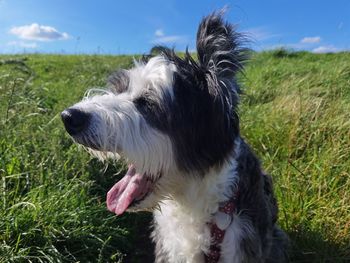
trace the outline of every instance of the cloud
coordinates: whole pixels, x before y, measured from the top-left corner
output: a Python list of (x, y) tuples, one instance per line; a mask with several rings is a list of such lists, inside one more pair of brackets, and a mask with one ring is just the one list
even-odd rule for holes
[(313, 53), (333, 53), (341, 51), (342, 50), (333, 46), (320, 46), (312, 50)]
[(11, 34), (15, 35), (21, 39), (29, 40), (42, 41), (64, 40), (69, 38), (68, 34), (64, 32), (60, 32), (56, 29), (54, 27), (41, 25), (34, 23), (33, 24), (16, 27), (11, 28), (10, 31)]
[(321, 37), (317, 36), (315, 37), (305, 37), (302, 39), (301, 39), (300, 43), (305, 44), (312, 44), (319, 43), (321, 41)]
[(302, 38), (299, 42), (295, 43), (286, 43), (280, 46), (287, 48), (299, 50), (311, 50), (311, 49), (316, 47), (317, 46), (316, 44), (320, 43), (322, 40), (323, 39), (319, 36), (316, 36), (312, 37), (306, 37)]
[(274, 34), (270, 32), (264, 27), (256, 27), (254, 28), (249, 28), (245, 30), (244, 31), (245, 35), (247, 35), (247, 37), (251, 38), (255, 41), (261, 41), (277, 37), (281, 37), (280, 36), (279, 34)]
[(33, 42), (29, 42), (17, 41), (12, 41), (7, 43), (8, 46), (14, 46), (24, 48), (34, 49), (38, 47), (37, 43)]
[(157, 29), (154, 33), (154, 38), (151, 42), (151, 43), (156, 44), (178, 44), (188, 42), (188, 38), (186, 36), (180, 35), (166, 35), (162, 29)]
[(154, 34), (156, 37), (163, 37), (164, 35), (164, 33), (162, 29), (157, 29)]

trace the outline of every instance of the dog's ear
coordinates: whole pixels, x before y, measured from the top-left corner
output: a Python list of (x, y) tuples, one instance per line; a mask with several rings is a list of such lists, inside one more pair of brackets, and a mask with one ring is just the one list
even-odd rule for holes
[(244, 42), (244, 38), (241, 34), (236, 32), (234, 26), (224, 21), (223, 16), (224, 11), (218, 11), (220, 12), (215, 12), (203, 19), (199, 26), (197, 34), (197, 49), (198, 59), (201, 67), (213, 73), (220, 78), (227, 78), (234, 77), (237, 71), (243, 70), (243, 62), (247, 60), (248, 49), (242, 47), (242, 43)]

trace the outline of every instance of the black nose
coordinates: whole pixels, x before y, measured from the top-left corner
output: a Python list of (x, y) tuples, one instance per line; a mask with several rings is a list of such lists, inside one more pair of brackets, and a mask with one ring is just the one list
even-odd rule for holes
[(67, 131), (70, 135), (75, 135), (81, 132), (86, 128), (88, 127), (90, 119), (90, 114), (75, 108), (68, 108), (61, 113), (61, 117), (65, 127)]

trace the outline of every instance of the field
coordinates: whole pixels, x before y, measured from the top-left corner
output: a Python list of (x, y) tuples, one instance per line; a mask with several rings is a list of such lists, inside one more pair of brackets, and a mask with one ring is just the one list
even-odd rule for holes
[[(1, 55), (0, 63), (0, 262), (151, 262), (151, 247), (147, 239), (150, 214), (126, 215), (119, 218), (106, 211), (105, 194), (125, 168), (121, 163), (103, 164), (94, 159), (72, 142), (65, 132), (59, 114), (64, 108), (81, 99), (87, 88), (103, 87), (108, 74), (120, 67), (131, 67), (133, 57), (125, 56)], [(293, 244), (290, 255), (292, 262), (350, 262), (350, 53), (322, 54), (278, 50), (253, 54), (245, 73), (240, 76), (243, 91), (240, 108), (242, 134), (261, 158), (265, 169), (273, 176), (280, 206), (279, 225), (288, 232)]]

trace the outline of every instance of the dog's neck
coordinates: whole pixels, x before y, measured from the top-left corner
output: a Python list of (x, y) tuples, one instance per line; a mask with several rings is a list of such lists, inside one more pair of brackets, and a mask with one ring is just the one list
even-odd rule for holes
[[(204, 252), (210, 252), (210, 243), (211, 237), (209, 224), (218, 212), (220, 204), (228, 201), (234, 196), (238, 189), (239, 177), (237, 173), (237, 161), (240, 151), (240, 146), (241, 140), (237, 139), (235, 143), (235, 148), (231, 156), (220, 169), (211, 169), (207, 174), (202, 177), (194, 176), (187, 176), (177, 177), (177, 180), (169, 189), (170, 196), (160, 204), (160, 211), (155, 212), (155, 217), (161, 230), (161, 234), (167, 236), (166, 239), (172, 240), (172, 247), (174, 257), (181, 257), (182, 254), (189, 262), (203, 262)], [(174, 242), (179, 235), (186, 239), (179, 242)], [(191, 254), (193, 259), (188, 259)], [(176, 232), (176, 236), (171, 235)]]
[[(197, 210), (205, 213), (212, 214), (218, 210), (219, 204), (228, 200), (232, 197), (237, 190), (239, 178), (237, 174), (237, 159), (240, 154), (241, 139), (237, 138), (235, 141), (235, 147), (230, 157), (219, 167), (212, 168), (204, 175), (194, 175), (174, 176), (175, 180), (170, 183), (169, 193), (171, 194), (170, 198), (178, 203), (182, 206), (187, 207), (193, 211), (194, 203), (198, 204)], [(198, 201), (198, 197), (205, 198)]]

